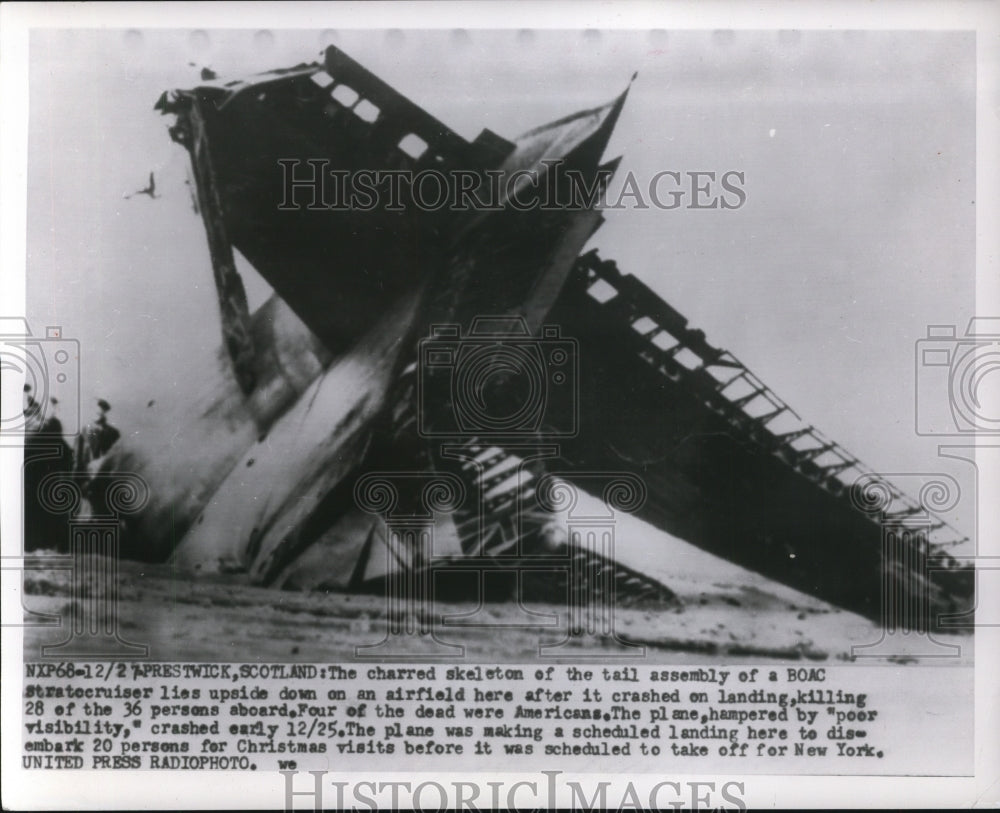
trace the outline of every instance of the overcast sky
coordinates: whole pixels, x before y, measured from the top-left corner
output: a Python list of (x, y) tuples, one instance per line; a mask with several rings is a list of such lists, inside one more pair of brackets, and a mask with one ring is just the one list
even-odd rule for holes
[[(83, 398), (108, 397), (121, 426), (135, 407), (154, 397), (184, 397), (187, 359), (219, 345), (218, 317), (204, 232), (184, 187), (188, 155), (167, 137), (168, 119), (151, 110), (162, 89), (197, 85), (199, 66), (209, 65), (224, 78), (317, 59), (324, 44), (335, 43), (468, 139), (486, 126), (506, 137), (616, 96), (639, 71), (607, 156), (623, 155), (620, 174), (631, 171), (642, 181), (661, 171), (743, 171), (748, 202), (738, 210), (611, 211), (591, 245), (646, 282), (720, 346), (731, 350), (804, 417), (880, 471), (949, 471), (970, 487), (967, 471), (936, 458), (936, 441), (913, 433), (914, 344), (930, 324), (965, 324), (974, 310), (975, 36), (956, 32), (757, 32), (267, 31), (34, 31), (31, 40), (28, 233), (28, 316), (36, 332), (56, 323), (82, 342)], [(144, 185), (152, 169), (162, 199), (122, 197)], [(265, 290), (251, 278), (252, 298), (259, 303)]]

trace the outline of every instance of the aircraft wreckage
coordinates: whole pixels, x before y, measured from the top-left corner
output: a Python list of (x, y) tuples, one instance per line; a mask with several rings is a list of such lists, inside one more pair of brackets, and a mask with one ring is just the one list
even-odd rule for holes
[[(971, 613), (975, 572), (937, 540), (941, 522), (809, 425), (779, 432), (777, 425), (796, 414), (732, 354), (715, 347), (678, 312), (612, 261), (581, 249), (603, 222), (593, 194), (579, 206), (579, 183), (600, 191), (619, 162), (602, 157), (627, 96), (537, 128), (510, 142), (487, 129), (469, 143), (334, 46), (320, 62), (163, 94), (156, 107), (176, 118), (169, 132), (190, 154), (200, 215), (206, 229), (221, 316), (223, 347), (203, 372), (201, 394), (176, 407), (181, 434), (140, 426), (107, 455), (105, 469), (140, 472), (150, 484), (151, 502), (125, 529), (139, 553), (190, 574), (229, 573), (257, 584), (294, 589), (384, 590), (388, 580), (403, 593), (483, 596), (500, 583), (504, 597), (558, 597), (565, 589), (610, 592), (619, 601), (671, 601), (671, 592), (656, 580), (614, 560), (608, 516), (617, 509), (740, 565), (870, 618), (885, 618), (887, 601), (952, 614)], [(472, 189), (534, 170), (535, 184), (503, 184), (499, 206), (461, 210), (415, 206), (404, 188), (398, 206), (337, 206), (318, 194), (309, 172), (332, 170), (345, 174), (370, 170), (458, 172)], [(251, 313), (233, 255), (234, 246), (275, 290), (270, 300)], [(872, 511), (858, 479), (892, 494), (896, 513)], [(594, 495), (609, 514), (573, 517), (573, 491)], [(892, 617), (904, 629), (923, 622), (901, 610)], [(574, 205), (530, 207), (533, 198), (572, 201)]]

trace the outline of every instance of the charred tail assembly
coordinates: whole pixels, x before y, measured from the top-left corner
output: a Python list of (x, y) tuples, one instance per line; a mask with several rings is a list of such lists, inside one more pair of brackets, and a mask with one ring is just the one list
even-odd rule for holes
[[(157, 107), (178, 117), (170, 134), (189, 151), (219, 299), (224, 346), (243, 397), (260, 399), (261, 346), (233, 258), (238, 248), (328, 354), (302, 398), (344, 400), (324, 379), (349, 373), (367, 386), (296, 470), (301, 486), (245, 527), (227, 562), (259, 583), (304, 589), (384, 590), (403, 596), (432, 588), (438, 596), (484, 600), (558, 597), (669, 604), (676, 599), (657, 579), (623, 563), (614, 553), (614, 521), (552, 506), (551, 494), (563, 487), (604, 506), (623, 483), (640, 494), (624, 510), (686, 541), (844, 608), (884, 621), (886, 593), (924, 608), (928, 617), (968, 612), (974, 595), (974, 569), (953, 557), (947, 525), (883, 480), (910, 523), (903, 535), (887, 529), (898, 516), (866, 512), (854, 486), (859, 477), (878, 480), (858, 459), (805, 422), (732, 354), (714, 347), (684, 317), (640, 282), (594, 252), (580, 253), (602, 221), (594, 205), (525, 211), (523, 194), (489, 211), (425, 211), (404, 199), (399, 209), (348, 210), (287, 204), (287, 161), (342, 170), (461, 170), (477, 189), (493, 175), (508, 179), (525, 170), (540, 171), (536, 195), (566, 200), (549, 165), (559, 161), (595, 190), (618, 166), (602, 156), (625, 99), (562, 119), (509, 141), (488, 131), (469, 143), (333, 46), (322, 63), (163, 95)], [(526, 335), (491, 340), (500, 351), (533, 343), (545, 388), (554, 359), (551, 327), (574, 346), (576, 400), (552, 398), (532, 426), (462, 425), (453, 399), (422, 400), (422, 342), (444, 324), (460, 342), (476, 317), (500, 315), (523, 326)], [(200, 564), (218, 556), (204, 552), (210, 489), (201, 489), (175, 527), (174, 561)], [(214, 503), (248, 499), (231, 480), (243, 465), (235, 455), (218, 464)], [(357, 490), (378, 474), (393, 499), (383, 503)], [(373, 327), (373, 315), (393, 312), (403, 301), (406, 317)], [(906, 629), (926, 623), (913, 616), (893, 618)], [(464, 374), (458, 352), (445, 375)], [(306, 407), (287, 407), (304, 421)]]

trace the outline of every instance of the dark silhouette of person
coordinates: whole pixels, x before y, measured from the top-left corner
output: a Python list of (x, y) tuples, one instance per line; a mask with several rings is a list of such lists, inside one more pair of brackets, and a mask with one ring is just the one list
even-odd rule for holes
[(40, 491), (43, 483), (50, 475), (69, 474), (73, 465), (71, 449), (62, 436), (62, 424), (55, 413), (58, 403), (56, 398), (49, 399), (48, 416), (43, 416), (42, 405), (33, 397), (30, 385), (25, 385), (25, 440), (23, 469), (24, 551), (53, 550), (65, 553), (69, 547), (69, 512), (55, 513), (46, 508), (41, 502)]
[(30, 432), (37, 431), (41, 424), (41, 405), (37, 402), (32, 393), (32, 389), (31, 385), (26, 383), (23, 388), (24, 398), (23, 414), (25, 421), (25, 428), (26, 432)]
[(76, 440), (74, 452), (74, 471), (88, 478), (85, 493), (95, 516), (102, 516), (109, 513), (104, 495), (108, 484), (106, 477), (94, 477), (100, 461), (120, 438), (120, 431), (108, 422), (107, 415), (111, 408), (110, 404), (104, 399), (98, 399), (98, 415), (94, 420), (82, 429)]

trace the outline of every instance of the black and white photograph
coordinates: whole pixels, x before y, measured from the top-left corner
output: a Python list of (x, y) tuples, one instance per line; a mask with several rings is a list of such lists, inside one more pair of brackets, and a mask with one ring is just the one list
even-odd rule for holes
[[(988, 276), (995, 239), (996, 145), (983, 140), (984, 94), (997, 92), (996, 4), (972, 4), (934, 26), (900, 12), (898, 24), (750, 20), (733, 28), (716, 12), (678, 22), (624, 3), (623, 16), (528, 14), (500, 2), (425, 18), (404, 3), (276, 8), (210, 16), (94, 11), (101, 25), (26, 14), (3, 70), (5, 119), (18, 118), (5, 147), (4, 274), (3, 336), (4, 775), (17, 773), (16, 809), (192, 806), (217, 776), (224, 806), (513, 809), (517, 807), (746, 809), (749, 804), (996, 805), (996, 748), (980, 748), (996, 709), (997, 545), (994, 506), (1000, 430), (1000, 303)], [(892, 795), (876, 777), (947, 777), (960, 790)], [(831, 783), (829, 796), (770, 785), (776, 774)], [(171, 790), (146, 772), (170, 769)], [(72, 774), (87, 792), (68, 803)]]

